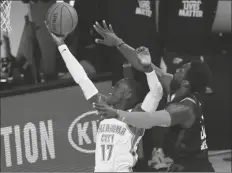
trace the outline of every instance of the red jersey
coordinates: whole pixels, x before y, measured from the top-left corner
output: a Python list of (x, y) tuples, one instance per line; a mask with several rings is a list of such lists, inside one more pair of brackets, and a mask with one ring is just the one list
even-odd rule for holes
[(180, 98), (172, 98), (174, 99), (169, 98), (168, 103), (169, 104), (177, 102), (193, 102), (195, 106), (194, 109), (196, 118), (193, 124), (190, 128), (183, 128), (182, 126), (178, 125), (169, 128), (169, 132), (165, 138), (164, 149), (166, 152), (166, 154), (170, 156), (174, 161), (174, 163), (178, 163), (190, 159), (199, 158), (204, 159), (204, 158), (208, 159), (208, 148), (206, 139), (206, 135), (204, 123), (204, 117), (202, 111), (202, 103), (200, 99), (198, 94), (190, 94), (190, 95)]

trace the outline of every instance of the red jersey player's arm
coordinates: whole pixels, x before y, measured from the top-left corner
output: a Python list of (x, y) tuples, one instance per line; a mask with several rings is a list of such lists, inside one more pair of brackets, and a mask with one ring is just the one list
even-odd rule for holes
[[(140, 63), (138, 55), (136, 51), (133, 47), (130, 46), (125, 43), (121, 45), (118, 48), (119, 50), (127, 60), (131, 63), (134, 68), (140, 71), (144, 71), (144, 67)], [(157, 67), (153, 64), (152, 65), (152, 66), (156, 73), (163, 87), (166, 92), (166, 93), (170, 93), (170, 84), (173, 77), (173, 75), (165, 72), (161, 69)]]
[(88, 77), (84, 69), (80, 64), (76, 58), (74, 57), (65, 44), (61, 45), (58, 48), (65, 63), (67, 68), (72, 76), (74, 80), (80, 87), (86, 99), (91, 103), (95, 102), (99, 102), (104, 99), (105, 96), (100, 93), (92, 82)]
[[(148, 49), (147, 51), (145, 47), (141, 47), (136, 50), (134, 48), (127, 44), (115, 34), (111, 26), (107, 27), (105, 21), (103, 21), (103, 27), (101, 27), (96, 21), (96, 25), (94, 25), (95, 30), (102, 36), (105, 38), (102, 40), (96, 39), (96, 42), (110, 46), (116, 46), (118, 49), (123, 55), (132, 65), (134, 68), (140, 71), (146, 72), (150, 72), (150, 67), (151, 59), (150, 60)], [(162, 79), (161, 81), (165, 90), (167, 89), (167, 91), (165, 92), (169, 93), (169, 85), (172, 78), (169, 77), (172, 76), (163, 72), (157, 68), (154, 69), (157, 71), (157, 75), (159, 75)], [(141, 58), (142, 58), (140, 53), (142, 53), (140, 51), (144, 52), (142, 56), (147, 57), (145, 61), (142, 61), (145, 63), (142, 63)]]
[(186, 101), (179, 103), (174, 103), (167, 106), (165, 110), (159, 111), (153, 112), (155, 113), (141, 112), (127, 112), (119, 110), (117, 112), (120, 119), (124, 122), (135, 127), (142, 128), (147, 128), (145, 129), (151, 128), (154, 126), (165, 126), (167, 127), (179, 124), (187, 128), (187, 127), (191, 127), (195, 120), (194, 106), (195, 107), (194, 103), (189, 102), (191, 101), (186, 100)]

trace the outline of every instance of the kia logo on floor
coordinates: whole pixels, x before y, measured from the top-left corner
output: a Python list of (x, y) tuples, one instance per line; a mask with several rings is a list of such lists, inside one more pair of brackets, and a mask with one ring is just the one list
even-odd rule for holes
[(99, 124), (99, 115), (97, 115), (97, 111), (91, 111), (84, 113), (76, 118), (71, 124), (69, 127), (68, 134), (68, 139), (72, 147), (79, 151), (83, 153), (94, 153), (95, 151), (95, 146), (97, 129)]

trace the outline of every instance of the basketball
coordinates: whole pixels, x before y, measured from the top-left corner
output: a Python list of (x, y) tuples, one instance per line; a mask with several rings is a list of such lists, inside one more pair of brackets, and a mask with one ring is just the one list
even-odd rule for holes
[(78, 16), (76, 10), (69, 4), (64, 2), (60, 2), (52, 5), (49, 9), (46, 16), (46, 20), (49, 28), (51, 32), (57, 35), (59, 35), (61, 36), (70, 34), (76, 27), (78, 22)]

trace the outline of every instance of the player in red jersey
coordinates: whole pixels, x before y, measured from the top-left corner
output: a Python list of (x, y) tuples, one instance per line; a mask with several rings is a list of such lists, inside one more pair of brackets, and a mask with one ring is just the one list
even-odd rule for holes
[[(200, 172), (205, 171), (210, 172), (214, 170), (208, 158), (208, 149), (206, 140), (206, 136), (202, 111), (202, 102), (199, 96), (203, 93), (211, 78), (211, 73), (209, 68), (203, 61), (193, 61), (184, 65), (173, 75), (165, 73), (160, 69), (156, 67), (152, 64), (150, 59), (147, 56), (146, 63), (150, 61), (150, 68), (155, 70), (168, 96), (167, 100), (168, 102), (164, 110), (153, 112), (155, 113), (139, 112), (127, 112), (111, 108), (107, 105), (100, 103), (96, 104), (96, 109), (102, 112), (103, 115), (107, 118), (117, 118), (126, 123), (139, 128), (150, 128), (154, 126), (163, 126), (170, 127), (169, 132), (165, 140), (171, 152), (167, 152), (175, 162), (170, 166), (169, 171), (178, 172), (182, 171), (187, 172)], [(137, 51), (125, 43), (115, 35), (111, 26), (108, 28), (104, 21), (102, 28), (97, 22), (94, 27), (98, 33), (102, 35), (104, 39), (102, 40), (97, 39), (96, 42), (110, 46), (115, 44), (115, 42), (121, 42), (119, 49), (128, 61), (138, 70), (142, 70), (143, 66), (139, 62), (140, 57)], [(146, 51), (146, 48), (142, 47), (139, 51)]]

